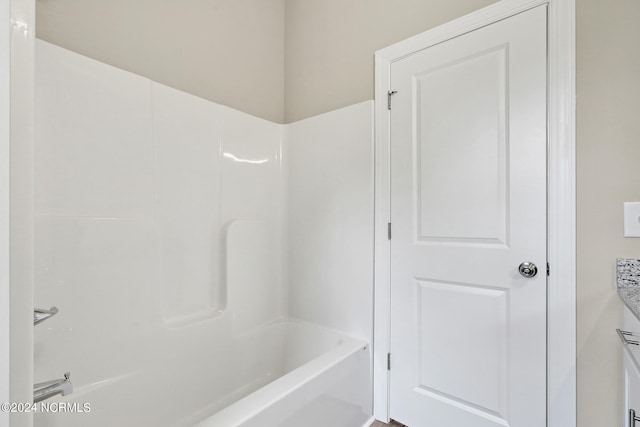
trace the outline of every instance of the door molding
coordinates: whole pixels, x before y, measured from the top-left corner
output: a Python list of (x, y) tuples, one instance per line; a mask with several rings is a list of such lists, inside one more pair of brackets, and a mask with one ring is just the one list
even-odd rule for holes
[(390, 71), (392, 63), (423, 49), (541, 5), (548, 6), (548, 207), (548, 259), (550, 266), (547, 299), (547, 427), (576, 427), (576, 283), (575, 262), (576, 258), (575, 121), (575, 0), (502, 0), (487, 7), (378, 51), (375, 55), (375, 200), (374, 383), (374, 417), (379, 420), (389, 422), (389, 372), (387, 368), (387, 354), (390, 348), (390, 243), (387, 236), (387, 225), (390, 221), (390, 117), (387, 105), (387, 94), (390, 89)]
[[(9, 402), (30, 402), (33, 398), (33, 328), (33, 222), (34, 132), (34, 52), (35, 28), (35, 0), (10, 0), (10, 29), (9, 86), (10, 90), (9, 145), (9, 204), (3, 208), (9, 210), (9, 319), (10, 336), (9, 343), (4, 342), (0, 343), (0, 349), (8, 351), (10, 365)], [(12, 427), (32, 425), (33, 413), (26, 414), (9, 414)], [(0, 293), (0, 299), (5, 297)]]
[[(10, 376), (9, 346), (10, 340), (10, 319), (9, 314), (10, 306), (9, 269), (10, 265), (9, 252), (10, 247), (9, 240), (9, 222), (5, 219), (9, 218), (9, 198), (10, 166), (9, 162), (10, 152), (10, 96), (11, 92), (10, 79), (10, 50), (11, 46), (10, 31), (10, 2), (3, 2), (0, 6), (0, 350), (0, 402), (10, 402), (9, 386)], [(9, 425), (9, 413), (3, 411), (0, 415), (0, 425)]]

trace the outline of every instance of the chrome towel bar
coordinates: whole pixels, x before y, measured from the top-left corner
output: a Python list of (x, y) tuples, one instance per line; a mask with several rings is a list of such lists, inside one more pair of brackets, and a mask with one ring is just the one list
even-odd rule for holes
[(630, 332), (626, 331), (622, 331), (619, 327), (616, 331), (618, 335), (624, 344), (640, 345), (640, 342), (636, 340), (630, 340), (625, 337), (634, 335)]

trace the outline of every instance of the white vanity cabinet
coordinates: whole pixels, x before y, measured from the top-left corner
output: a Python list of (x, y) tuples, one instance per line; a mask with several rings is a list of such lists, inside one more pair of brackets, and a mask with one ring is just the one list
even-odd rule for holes
[(623, 397), (624, 401), (624, 427), (640, 427), (640, 346), (634, 343), (640, 343), (640, 322), (626, 306), (624, 309), (624, 327), (618, 333), (623, 343), (623, 381), (624, 393)]

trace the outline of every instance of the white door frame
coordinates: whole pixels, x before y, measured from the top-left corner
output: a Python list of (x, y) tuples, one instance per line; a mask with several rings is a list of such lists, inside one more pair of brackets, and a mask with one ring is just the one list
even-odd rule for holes
[(375, 317), (374, 340), (374, 414), (376, 419), (389, 422), (389, 372), (387, 368), (387, 354), (390, 348), (390, 245), (387, 235), (387, 225), (390, 221), (390, 117), (387, 105), (387, 94), (390, 89), (390, 69), (392, 63), (425, 48), (541, 5), (548, 5), (548, 192), (548, 261), (550, 265), (550, 274), (548, 278), (547, 317), (547, 427), (576, 427), (576, 297), (575, 259), (576, 255), (575, 178), (575, 0), (502, 0), (487, 7), (376, 52), (375, 59)]
[[(0, 5), (0, 403), (10, 401), (9, 389), (10, 371), (9, 349), (10, 343), (10, 324), (9, 311), (10, 307), (9, 268), (9, 196), (10, 171), (9, 167), (10, 147), (10, 49), (11, 45), (10, 30), (10, 2), (1, 0)], [(9, 414), (5, 412), (0, 412), (0, 425), (9, 425)]]
[[(9, 59), (5, 55), (0, 62), (4, 74), (9, 66), (9, 76), (2, 76), (4, 91), (9, 83), (9, 97), (0, 102), (9, 102), (9, 127), (1, 127), (3, 133), (9, 128), (9, 141), (6, 132), (0, 136), (3, 160), (0, 165), (0, 173), (4, 180), (9, 173), (8, 188), (5, 180), (0, 187), (0, 208), (4, 216), (9, 211), (9, 223), (2, 223), (0, 234), (0, 244), (3, 248), (0, 252), (0, 261), (3, 268), (9, 263), (8, 289), (6, 271), (2, 271), (4, 283), (0, 287), (0, 300), (5, 308), (8, 300), (10, 310), (3, 312), (4, 318), (8, 315), (10, 332), (9, 341), (0, 333), (0, 350), (8, 350), (4, 355), (9, 355), (9, 402), (30, 402), (33, 397), (33, 249), (34, 111), (34, 51), (35, 29), (35, 0), (0, 0), (4, 7), (9, 6), (9, 20), (0, 25), (1, 30), (9, 29)], [(33, 413), (9, 414), (12, 427), (27, 427), (32, 425)], [(3, 109), (0, 119), (5, 125), (6, 117)], [(2, 47), (6, 46), (7, 40), (0, 36)], [(1, 19), (8, 18), (4, 8)]]

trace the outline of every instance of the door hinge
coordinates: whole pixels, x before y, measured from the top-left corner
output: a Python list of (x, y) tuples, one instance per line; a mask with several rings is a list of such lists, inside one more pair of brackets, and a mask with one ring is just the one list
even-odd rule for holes
[(388, 240), (391, 240), (391, 224), (389, 221), (388, 226)]
[(546, 271), (548, 277), (550, 274), (550, 267), (548, 262), (546, 265)]
[(391, 99), (392, 95), (399, 93), (396, 91), (388, 91), (388, 110), (391, 110)]
[(391, 368), (391, 355), (389, 352), (387, 355), (387, 370), (390, 370)]

